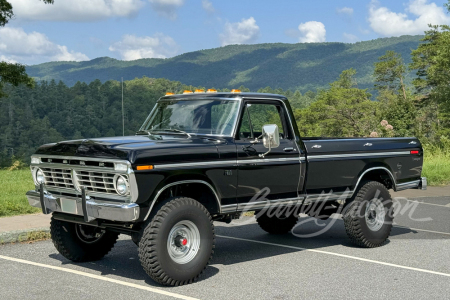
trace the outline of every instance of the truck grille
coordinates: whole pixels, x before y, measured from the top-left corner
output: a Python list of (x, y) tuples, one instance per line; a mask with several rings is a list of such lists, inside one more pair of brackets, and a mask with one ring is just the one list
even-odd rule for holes
[(46, 186), (50, 186), (64, 188), (74, 189), (74, 186), (71, 171), (70, 169), (62, 169), (46, 168), (42, 168), (45, 178), (46, 183), (45, 181)]
[(115, 174), (108, 173), (104, 173), (85, 171), (76, 171), (76, 179), (80, 187), (85, 187), (87, 191), (99, 192), (104, 193), (117, 194), (114, 185), (114, 180)]
[(53, 187), (60, 188), (75, 189), (75, 186), (81, 187), (85, 187), (86, 191), (111, 194), (117, 195), (114, 185), (114, 180), (115, 174), (86, 171), (82, 171), (76, 170), (74, 178), (73, 178), (71, 169), (42, 168), (41, 168), (44, 173), (46, 186), (50, 188)]

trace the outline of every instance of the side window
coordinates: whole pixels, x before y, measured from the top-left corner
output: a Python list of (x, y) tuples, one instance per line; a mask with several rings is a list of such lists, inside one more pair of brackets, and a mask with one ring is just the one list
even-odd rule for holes
[(241, 125), (239, 132), (241, 138), (248, 138), (259, 137), (262, 133), (262, 129), (263, 125), (270, 124), (275, 124), (278, 126), (281, 138), (285, 138), (285, 131), (283, 125), (282, 119), (276, 105), (268, 104), (248, 104), (245, 108)]

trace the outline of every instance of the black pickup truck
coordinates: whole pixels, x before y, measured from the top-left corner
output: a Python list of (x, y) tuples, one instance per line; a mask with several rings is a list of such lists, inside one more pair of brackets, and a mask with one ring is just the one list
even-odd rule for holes
[(323, 203), (318, 214), (308, 214), (324, 219), (335, 213), (341, 213), (350, 240), (363, 247), (376, 247), (382, 245), (390, 234), (393, 218), (391, 197), (388, 190), (426, 189), (426, 178), (422, 177), (423, 149), (417, 138), (346, 138), (342, 139), (301, 137), (288, 101), (284, 96), (271, 94), (231, 92), (221, 93), (211, 91), (194, 93), (187, 91), (183, 94), (168, 94), (160, 99), (138, 132), (133, 136), (66, 141), (41, 146), (32, 157), (31, 170), (36, 188), (27, 192), (29, 204), (41, 208), (44, 214), (52, 213), (51, 234), (55, 246), (63, 256), (75, 262), (98, 260), (111, 250), (120, 234), (128, 234), (138, 246), (141, 264), (151, 278), (164, 285), (181, 285), (195, 281), (211, 259), (215, 244), (214, 221), (228, 222), (239, 217), (243, 211), (255, 211), (257, 221), (261, 228), (271, 234), (286, 234), (296, 225), (300, 210)]

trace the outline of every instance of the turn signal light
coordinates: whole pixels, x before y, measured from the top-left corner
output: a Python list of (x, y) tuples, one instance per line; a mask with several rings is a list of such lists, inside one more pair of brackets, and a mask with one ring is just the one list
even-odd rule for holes
[(189, 90), (184, 90), (183, 94), (192, 94), (193, 92)]
[(217, 93), (217, 90), (215, 89), (208, 89), (207, 92), (210, 93)]
[(175, 94), (171, 92), (167, 92), (165, 95), (166, 96), (173, 95)]
[(241, 90), (237, 89), (233, 89), (232, 88), (231, 93), (241, 93)]
[(195, 93), (204, 93), (205, 92), (204, 89), (197, 89), (196, 88)]
[(139, 170), (153, 170), (154, 168), (154, 166), (152, 165), (140, 165), (142, 166), (137, 166), (136, 169)]
[(419, 154), (419, 151), (417, 150), (412, 150), (411, 149), (410, 154)]

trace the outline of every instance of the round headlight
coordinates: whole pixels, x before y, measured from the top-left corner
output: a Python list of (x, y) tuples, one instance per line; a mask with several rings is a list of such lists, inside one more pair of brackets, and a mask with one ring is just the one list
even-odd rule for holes
[(121, 195), (125, 195), (127, 194), (129, 189), (128, 186), (127, 180), (122, 176), (118, 176), (116, 180), (116, 189), (117, 193)]
[(35, 176), (36, 182), (37, 184), (41, 184), (45, 183), (45, 177), (43, 171), (41, 169), (37, 168), (36, 171)]

